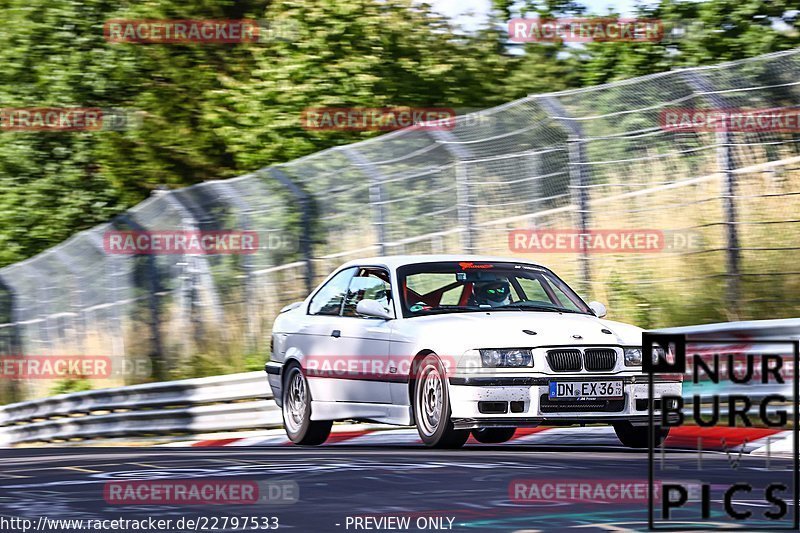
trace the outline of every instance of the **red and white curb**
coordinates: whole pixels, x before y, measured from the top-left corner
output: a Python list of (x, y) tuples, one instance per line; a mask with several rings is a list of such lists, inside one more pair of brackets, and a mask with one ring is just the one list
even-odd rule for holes
[[(672, 449), (708, 450), (717, 451), (733, 450), (756, 454), (778, 454), (791, 453), (793, 432), (760, 428), (741, 428), (682, 426), (673, 429), (666, 441), (666, 447)], [(502, 445), (572, 446), (621, 446), (611, 426), (594, 426), (590, 427), (543, 427), (518, 429), (512, 439)], [(387, 426), (343, 425), (335, 427), (324, 446), (423, 446), (415, 428), (383, 429)], [(220, 447), (228, 446), (245, 447), (275, 447), (292, 445), (282, 430), (261, 431), (256, 435), (241, 437), (222, 435), (217, 438), (211, 438), (173, 443), (167, 446)], [(470, 437), (467, 445), (488, 446), (479, 443)]]

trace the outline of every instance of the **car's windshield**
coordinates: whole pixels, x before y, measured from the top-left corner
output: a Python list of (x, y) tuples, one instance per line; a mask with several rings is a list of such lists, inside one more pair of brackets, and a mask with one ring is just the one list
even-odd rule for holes
[(591, 314), (589, 308), (574, 291), (550, 271), (542, 267), (526, 264), (499, 262), (438, 262), (407, 265), (398, 269), (403, 313), (405, 317), (435, 314), (490, 310), (495, 311), (525, 311), (562, 312)]

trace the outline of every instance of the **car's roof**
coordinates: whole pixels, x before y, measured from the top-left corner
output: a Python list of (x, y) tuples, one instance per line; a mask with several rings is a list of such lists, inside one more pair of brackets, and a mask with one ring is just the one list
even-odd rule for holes
[(364, 265), (383, 265), (389, 268), (394, 269), (404, 265), (422, 263), (445, 262), (501, 262), (522, 263), (530, 265), (548, 267), (524, 259), (496, 256), (471, 255), (467, 254), (424, 254), (416, 255), (410, 254), (408, 255), (397, 255), (369, 257), (350, 261), (341, 266), (341, 267)]

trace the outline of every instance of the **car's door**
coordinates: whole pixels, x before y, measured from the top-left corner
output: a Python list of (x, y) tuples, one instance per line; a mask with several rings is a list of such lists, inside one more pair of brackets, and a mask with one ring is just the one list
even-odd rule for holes
[(341, 346), (337, 332), (340, 331), (342, 321), (341, 312), (350, 281), (357, 271), (356, 266), (340, 271), (328, 280), (312, 297), (307, 309), (305, 318), (292, 336), (291, 342), (302, 354), (302, 363), (307, 375), (312, 397), (316, 401), (340, 401), (342, 397), (339, 393), (338, 381), (332, 378), (331, 366), (342, 357)]
[(348, 364), (347, 375), (341, 382), (337, 395), (344, 401), (366, 403), (390, 403), (391, 399), (389, 380), (396, 376), (390, 375), (389, 362), (389, 352), (393, 322), (385, 319), (361, 316), (356, 311), (358, 303), (365, 298), (379, 301), (392, 311), (393, 306), (390, 276), (388, 271), (382, 268), (365, 266), (359, 268), (356, 274), (350, 281), (343, 307), (339, 330), (338, 342), (340, 353), (344, 355)]
[(336, 274), (312, 297), (304, 326), (298, 332), (298, 346), (304, 355), (304, 361), (313, 398), (317, 401), (328, 401), (374, 403), (388, 403), (390, 399), (389, 387), (382, 377), (388, 357), (391, 334), (391, 321), (360, 316), (356, 312), (357, 303), (365, 298), (377, 299), (385, 302), (392, 309), (391, 292), (388, 272), (384, 269), (372, 267), (353, 267)]

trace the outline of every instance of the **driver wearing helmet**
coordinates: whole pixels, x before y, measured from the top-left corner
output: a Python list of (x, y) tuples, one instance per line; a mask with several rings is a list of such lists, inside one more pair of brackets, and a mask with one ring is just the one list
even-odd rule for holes
[(474, 292), (475, 302), (480, 306), (484, 306), (499, 307), (507, 305), (511, 303), (510, 292), (510, 286), (508, 281), (494, 280), (492, 281), (482, 281), (474, 283)]

